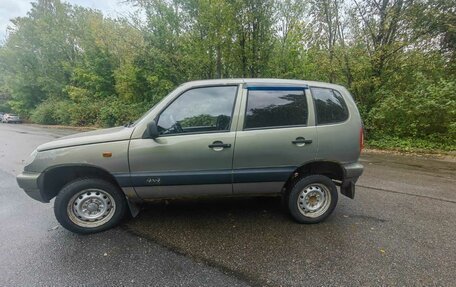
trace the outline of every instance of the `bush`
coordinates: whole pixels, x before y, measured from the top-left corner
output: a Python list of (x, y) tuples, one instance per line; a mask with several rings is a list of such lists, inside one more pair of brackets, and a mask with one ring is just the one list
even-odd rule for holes
[(428, 84), (424, 81), (418, 84), (410, 91), (405, 91), (400, 94), (387, 94), (384, 100), (369, 113), (367, 123), (370, 138), (378, 139), (386, 136), (413, 139), (421, 139), (431, 141), (435, 141), (454, 146), (456, 142), (456, 81), (442, 81), (435, 84)]
[(71, 120), (70, 124), (76, 126), (93, 126), (97, 124), (98, 119), (100, 111), (104, 106), (103, 102), (95, 100), (90, 101), (88, 98), (83, 100), (72, 104), (72, 109), (71, 107), (70, 114)]
[(72, 103), (65, 101), (53, 101), (49, 100), (44, 102), (37, 106), (35, 110), (31, 113), (30, 119), (34, 122), (42, 124), (46, 124), (50, 125), (61, 124), (67, 125), (71, 123), (71, 113)]
[(60, 124), (64, 125), (87, 126), (92, 126), (96, 125), (106, 127), (111, 127), (117, 125), (121, 125), (137, 119), (151, 106), (144, 103), (128, 103), (115, 98), (114, 100), (94, 100), (84, 99), (76, 103), (71, 101), (46, 101), (37, 106), (31, 115), (30, 119), (34, 122), (41, 124), (54, 125)]
[(445, 143), (438, 140), (422, 139), (402, 138), (391, 136), (384, 136), (376, 138), (371, 138), (366, 142), (366, 146), (370, 148), (391, 149), (409, 152), (430, 151), (450, 151), (448, 152), (456, 151), (456, 145), (449, 143)]
[(129, 122), (134, 121), (140, 117), (147, 109), (148, 105), (141, 103), (128, 103), (118, 99), (112, 101), (108, 101), (101, 109), (99, 115), (98, 124), (105, 127), (109, 127), (124, 124)]

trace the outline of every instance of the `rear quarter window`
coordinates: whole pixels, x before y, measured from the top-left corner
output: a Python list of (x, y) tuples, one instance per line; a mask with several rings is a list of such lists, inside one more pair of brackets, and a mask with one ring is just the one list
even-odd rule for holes
[(315, 106), (316, 116), (316, 120), (318, 125), (330, 124), (343, 122), (347, 120), (349, 116), (348, 109), (343, 97), (338, 91), (328, 88), (322, 88), (312, 87), (311, 91)]

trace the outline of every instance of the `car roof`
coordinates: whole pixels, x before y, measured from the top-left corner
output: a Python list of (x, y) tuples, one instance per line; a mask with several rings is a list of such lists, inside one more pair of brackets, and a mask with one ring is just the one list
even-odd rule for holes
[(291, 79), (262, 78), (236, 78), (230, 79), (219, 79), (203, 80), (191, 81), (183, 84), (183, 86), (200, 86), (219, 85), (242, 84), (278, 84), (282, 85), (286, 84), (293, 85), (304, 85), (320, 87), (335, 88), (339, 88), (343, 87), (340, 85), (329, 83), (316, 81), (312, 81)]

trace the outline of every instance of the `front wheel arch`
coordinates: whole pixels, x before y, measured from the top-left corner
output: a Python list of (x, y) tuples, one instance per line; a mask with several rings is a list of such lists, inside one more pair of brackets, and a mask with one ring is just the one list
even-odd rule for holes
[(116, 185), (120, 188), (118, 183), (112, 174), (102, 168), (96, 166), (88, 165), (78, 165), (69, 164), (65, 165), (61, 165), (52, 167), (45, 170), (42, 174), (40, 181), (41, 188), (44, 198), (48, 201), (57, 196), (61, 189), (68, 183), (80, 178), (85, 178), (89, 177), (102, 179)]
[[(97, 178), (109, 182), (122, 190), (121, 186), (112, 174), (106, 170), (97, 166), (85, 164), (66, 164), (47, 168), (42, 174), (39, 179), (39, 184), (43, 199), (48, 202), (53, 198), (57, 196), (64, 186), (75, 180), (83, 178)], [(132, 217), (135, 217), (139, 212), (139, 208), (138, 203), (143, 201), (138, 197), (134, 191), (131, 192), (123, 195), (126, 197), (129, 211)]]

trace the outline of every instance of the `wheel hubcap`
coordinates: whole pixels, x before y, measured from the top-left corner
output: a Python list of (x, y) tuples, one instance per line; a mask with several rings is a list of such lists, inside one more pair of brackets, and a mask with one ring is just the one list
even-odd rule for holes
[(97, 189), (86, 189), (76, 194), (69, 202), (67, 210), (70, 220), (77, 225), (84, 227), (96, 227), (105, 223), (111, 219), (115, 211), (116, 206), (114, 200), (110, 194), (103, 190)]
[(328, 188), (321, 184), (312, 184), (305, 187), (300, 193), (298, 197), (297, 203), (299, 211), (305, 216), (314, 218), (320, 216), (325, 213), (328, 209), (331, 201), (331, 196)]

